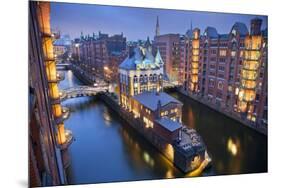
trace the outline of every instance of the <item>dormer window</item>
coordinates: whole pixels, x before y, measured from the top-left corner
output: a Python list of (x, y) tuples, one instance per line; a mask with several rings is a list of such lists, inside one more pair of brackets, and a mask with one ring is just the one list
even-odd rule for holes
[(235, 36), (237, 35), (237, 32), (234, 28), (231, 33)]

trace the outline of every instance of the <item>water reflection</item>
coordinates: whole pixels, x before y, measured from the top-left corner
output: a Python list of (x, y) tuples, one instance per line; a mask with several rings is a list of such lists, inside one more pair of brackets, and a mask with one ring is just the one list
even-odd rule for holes
[(154, 167), (154, 159), (151, 158), (149, 154), (145, 151), (144, 150), (143, 155), (144, 160), (150, 167)]
[[(182, 177), (185, 175), (176, 168), (148, 142), (125, 122), (120, 120), (119, 116), (95, 97), (83, 97), (66, 100), (62, 104), (68, 107), (71, 112), (69, 119), (65, 122), (65, 126), (72, 131), (75, 137), (76, 141), (72, 143), (69, 149), (71, 160), (71, 164), (67, 171), (70, 185), (71, 184), (109, 182), (116, 181), (144, 180), (147, 179), (158, 179), (168, 177)], [(69, 88), (69, 83), (73, 82), (74, 86), (81, 83), (73, 76), (66, 76), (64, 81), (60, 82), (60, 88)], [(72, 78), (71, 82), (68, 79)]]
[(238, 146), (241, 145), (232, 140), (232, 138), (229, 138), (227, 142), (227, 148), (230, 153), (234, 156), (236, 156), (238, 152)]
[[(94, 97), (84, 97), (66, 100), (63, 105), (68, 107), (71, 113), (70, 117), (65, 122), (65, 126), (73, 132), (76, 140), (72, 144), (69, 149), (71, 164), (67, 171), (70, 184), (91, 183), (153, 179), (196, 176), (201, 175), (196, 173), (190, 174), (185, 174), (180, 171), (148, 142), (125, 122), (120, 120), (119, 116), (101, 102)], [(217, 174), (228, 174), (258, 172), (263, 172), (267, 170), (267, 138), (243, 126), (238, 125), (238, 123), (219, 114), (191, 100), (184, 98), (177, 94), (172, 94), (184, 103), (183, 110), (183, 123), (190, 127), (194, 127), (202, 136), (207, 146), (209, 153), (213, 160), (213, 169), (204, 172), (203, 175), (213, 175), (213, 170)], [(81, 84), (71, 72), (66, 73), (65, 81), (60, 82), (60, 88), (66, 88)]]
[[(169, 178), (177, 176), (178, 177), (182, 177), (185, 175), (184, 174), (174, 167), (172, 163), (169, 161), (161, 154), (150, 145), (146, 140), (133, 130), (129, 127), (128, 127), (120, 130), (122, 133), (126, 148), (128, 148), (129, 154), (131, 158), (129, 161), (135, 165), (136, 169), (138, 169), (138, 171), (142, 171), (146, 168), (149, 167), (149, 168), (153, 173), (152, 177), (153, 176), (158, 179), (161, 178), (165, 177), (169, 177)], [(142, 141), (138, 140), (142, 138)], [(145, 165), (142, 164), (145, 163)]]
[(188, 126), (191, 128), (195, 128), (195, 124), (194, 115), (192, 108), (190, 107), (188, 110)]
[(215, 174), (229, 174), (248, 173), (267, 172), (267, 137), (215, 111), (205, 106), (178, 93), (169, 93), (180, 100), (183, 104), (183, 123), (190, 127), (192, 127), (196, 129), (202, 137), (207, 147), (212, 160), (212, 169)]
[(104, 121), (106, 126), (110, 126), (112, 121), (112, 119), (107, 108), (106, 107), (103, 113), (103, 115)]
[(71, 87), (75, 86), (74, 85), (73, 78), (73, 73), (70, 69), (69, 71), (68, 69), (67, 74), (68, 86)]
[(165, 178), (174, 178), (174, 176), (172, 170), (168, 170), (166, 173)]

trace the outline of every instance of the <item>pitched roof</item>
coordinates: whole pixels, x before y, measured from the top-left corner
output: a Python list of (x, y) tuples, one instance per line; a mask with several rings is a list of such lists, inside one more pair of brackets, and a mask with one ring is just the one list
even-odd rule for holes
[(159, 51), (159, 49), (157, 49), (157, 52), (155, 56), (155, 63), (162, 65), (164, 64), (164, 61), (163, 61)]
[(160, 55), (161, 54), (156, 54), (156, 57), (153, 56), (150, 48), (145, 48), (141, 46), (136, 46), (138, 47), (134, 48), (132, 55), (126, 58), (119, 66), (120, 69), (131, 70), (136, 70), (137, 68), (144, 69), (150, 69), (159, 68), (163, 65), (163, 61)]
[(127, 70), (132, 70), (136, 69), (136, 65), (133, 61), (133, 59), (130, 59), (128, 56), (119, 66), (119, 68)]
[(168, 130), (172, 132), (182, 127), (182, 124), (176, 121), (174, 121), (167, 117), (164, 117), (154, 120)]
[(146, 107), (153, 111), (155, 111), (157, 108), (160, 100), (161, 107), (162, 106), (164, 106), (168, 104), (173, 102), (174, 103), (183, 104), (175, 98), (171, 96), (164, 92), (159, 92), (157, 95), (157, 92), (144, 92), (137, 95), (133, 96), (133, 98)]
[(219, 35), (218, 34), (217, 30), (213, 27), (207, 27), (205, 30), (206, 36), (208, 36), (210, 38), (218, 38)]
[(233, 26), (231, 30), (232, 31), (234, 29), (238, 31), (241, 36), (245, 36), (249, 33), (248, 30), (247, 26), (243, 23), (239, 22), (236, 22)]

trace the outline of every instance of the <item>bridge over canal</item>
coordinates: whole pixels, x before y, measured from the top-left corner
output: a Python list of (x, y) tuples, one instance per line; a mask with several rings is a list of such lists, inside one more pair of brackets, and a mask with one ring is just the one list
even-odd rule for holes
[(98, 86), (81, 86), (73, 87), (62, 90), (61, 91), (61, 101), (72, 98), (82, 97), (89, 96), (94, 96), (98, 94), (99, 93), (107, 92), (109, 89), (109, 85), (100, 85)]

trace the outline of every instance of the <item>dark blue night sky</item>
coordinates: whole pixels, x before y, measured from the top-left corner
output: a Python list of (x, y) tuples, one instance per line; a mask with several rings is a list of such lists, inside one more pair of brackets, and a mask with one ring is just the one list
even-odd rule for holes
[[(175, 33), (184, 34), (190, 27), (191, 19), (192, 21), (193, 28), (197, 27), (201, 29), (202, 33), (207, 26), (215, 27), (220, 34), (229, 33), (232, 27), (235, 22), (242, 22), (246, 24), (249, 29), (251, 19), (258, 15), (227, 14), (190, 11), (170, 10), (160, 9), (138, 8), (105, 6), (85, 4), (61, 3), (51, 2), (51, 23), (53, 29), (59, 29), (62, 34), (69, 34), (71, 38), (79, 37), (81, 32), (92, 35), (93, 32), (97, 34), (100, 30), (102, 33), (115, 34), (119, 34), (123, 32), (127, 40), (131, 40), (144, 39), (148, 36), (152, 39), (155, 33), (156, 17), (159, 16), (160, 28), (160, 34)], [(262, 29), (267, 27), (267, 16), (258, 16), (259, 18), (263, 19)]]

